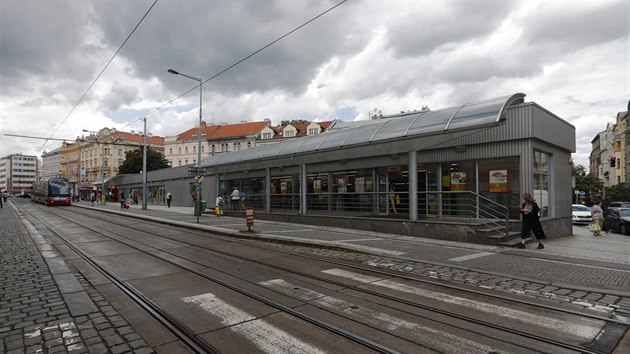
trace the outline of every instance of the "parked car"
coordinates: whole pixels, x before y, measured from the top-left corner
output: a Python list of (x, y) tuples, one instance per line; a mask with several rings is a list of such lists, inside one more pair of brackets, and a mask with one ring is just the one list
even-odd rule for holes
[(573, 224), (587, 224), (592, 223), (593, 219), (592, 220), (591, 209), (585, 205), (577, 204), (572, 204), (572, 220)]
[(610, 202), (607, 206), (609, 208), (629, 207), (630, 207), (630, 202), (620, 201), (612, 201), (614, 202)]
[(630, 234), (630, 208), (610, 208), (608, 213), (604, 219), (604, 228), (606, 229), (626, 235)]

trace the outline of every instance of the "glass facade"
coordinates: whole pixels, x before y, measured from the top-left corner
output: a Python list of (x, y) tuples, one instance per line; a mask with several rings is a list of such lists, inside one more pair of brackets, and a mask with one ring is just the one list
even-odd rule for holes
[(551, 155), (545, 153), (540, 151), (534, 151), (533, 180), (533, 196), (536, 200), (541, 210), (541, 216), (545, 217), (550, 215), (549, 207), (550, 203), (549, 199), (550, 191), (550, 165)]
[[(467, 160), (427, 164), (419, 163), (417, 167), (416, 205), (419, 218), (438, 217), (483, 217), (482, 205), (498, 210), (498, 215), (503, 215), (507, 212), (510, 219), (519, 219), (518, 206), (520, 202), (520, 157), (513, 156), (499, 159)], [(408, 165), (393, 165), (386, 167), (365, 168), (310, 172), (306, 177), (306, 213), (314, 215), (355, 215), (359, 216), (384, 215), (406, 217), (409, 213), (413, 199), (411, 195)], [(269, 185), (271, 213), (297, 213), (300, 209), (300, 174), (288, 174), (277, 176), (272, 176)], [(235, 186), (240, 189), (242, 198), (246, 194), (246, 206), (265, 210), (265, 177), (218, 181), (220, 194), (227, 198)], [(539, 182), (534, 192), (541, 206), (547, 213), (549, 178), (548, 157), (536, 152), (539, 163), (535, 169), (535, 180)]]

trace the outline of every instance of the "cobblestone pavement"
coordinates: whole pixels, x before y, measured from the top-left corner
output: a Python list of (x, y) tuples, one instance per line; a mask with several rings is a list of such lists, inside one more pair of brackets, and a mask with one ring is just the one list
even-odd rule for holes
[(630, 297), (618, 296), (592, 291), (554, 286), (543, 283), (528, 281), (502, 276), (445, 266), (366, 254), (356, 253), (320, 248), (288, 246), (276, 243), (274, 247), (289, 248), (294, 251), (335, 259), (342, 259), (363, 265), (370, 266), (396, 271), (424, 276), (435, 279), (457, 283), (466, 284), (507, 293), (523, 295), (532, 298), (543, 298), (562, 303), (569, 303), (584, 308), (606, 313), (611, 313), (614, 317), (630, 322)]
[(0, 248), (3, 252), (0, 256), (0, 353), (150, 353), (154, 352), (124, 319), (83, 276), (72, 267), (67, 265), (47, 240), (37, 234), (29, 235), (10, 203), (5, 203), (0, 212)]

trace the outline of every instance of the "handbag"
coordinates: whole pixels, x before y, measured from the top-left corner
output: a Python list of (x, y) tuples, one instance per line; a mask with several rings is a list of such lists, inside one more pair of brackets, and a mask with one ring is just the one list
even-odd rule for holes
[(589, 228), (591, 232), (600, 232), (601, 230), (601, 226), (597, 223), (593, 223), (589, 225)]

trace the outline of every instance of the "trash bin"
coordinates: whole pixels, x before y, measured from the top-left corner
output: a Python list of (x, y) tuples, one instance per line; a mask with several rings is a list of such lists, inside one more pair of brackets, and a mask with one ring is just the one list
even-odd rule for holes
[(207, 205), (207, 201), (203, 200), (201, 200), (201, 212), (205, 212)]

